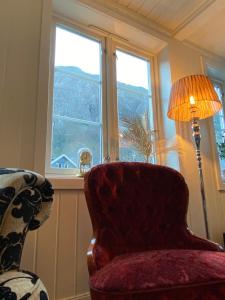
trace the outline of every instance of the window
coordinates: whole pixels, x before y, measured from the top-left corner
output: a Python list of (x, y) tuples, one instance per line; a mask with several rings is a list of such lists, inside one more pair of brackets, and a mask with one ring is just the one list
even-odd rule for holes
[[(120, 50), (116, 50), (116, 57), (117, 92), (117, 97), (119, 132), (120, 139), (119, 142), (119, 156), (120, 160), (131, 161), (144, 161), (144, 156), (137, 151), (132, 145), (129, 141), (125, 140), (123, 136), (123, 119), (125, 118), (130, 119), (137, 118), (141, 116), (144, 118), (146, 113), (148, 116), (148, 120), (152, 120), (150, 115), (151, 110), (150, 76), (149, 78), (150, 70), (150, 63), (146, 60), (124, 52)], [(147, 124), (150, 126), (152, 124)]]
[(217, 147), (218, 156), (220, 173), (221, 178), (224, 183), (225, 181), (225, 132), (224, 103), (224, 84), (221, 82), (217, 81), (213, 81), (214, 88), (219, 98), (223, 105), (223, 109), (220, 110), (213, 118), (213, 122), (215, 134), (215, 139)]
[(152, 94), (151, 87), (151, 64), (150, 59), (147, 55), (126, 46), (117, 45), (111, 37), (104, 37), (56, 24), (55, 29), (54, 54), (52, 60), (51, 86), (52, 90), (52, 103), (50, 129), (50, 136), (47, 154), (47, 173), (69, 173), (79, 168), (80, 160), (79, 154), (84, 150), (90, 152), (93, 166), (100, 163), (105, 159), (132, 161), (144, 161), (144, 156), (128, 141), (123, 137), (124, 127), (124, 119), (141, 118), (147, 117), (147, 127), (153, 128)]

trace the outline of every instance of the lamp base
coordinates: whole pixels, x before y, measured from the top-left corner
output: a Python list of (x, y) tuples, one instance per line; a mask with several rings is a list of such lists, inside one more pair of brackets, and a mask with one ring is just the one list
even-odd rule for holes
[(208, 221), (206, 204), (206, 200), (204, 184), (202, 168), (201, 156), (200, 149), (201, 136), (200, 131), (200, 126), (198, 120), (198, 118), (193, 118), (192, 121), (192, 134), (195, 142), (196, 152), (196, 157), (198, 164), (198, 169), (200, 181), (200, 185), (202, 201), (203, 211), (204, 219), (206, 234), (207, 239), (211, 238), (210, 237), (209, 232)]

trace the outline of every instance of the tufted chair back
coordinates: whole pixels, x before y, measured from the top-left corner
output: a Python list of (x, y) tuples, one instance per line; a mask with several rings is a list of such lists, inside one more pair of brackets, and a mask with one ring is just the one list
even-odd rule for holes
[[(191, 234), (187, 228), (186, 218), (188, 203), (188, 188), (181, 174), (174, 170), (168, 167), (144, 163), (115, 162), (94, 167), (85, 175), (85, 193), (88, 207), (93, 227), (94, 237), (92, 243), (95, 268), (98, 269), (102, 267), (115, 256), (125, 253), (159, 249), (201, 249), (208, 243), (196, 237), (192, 239)], [(210, 249), (210, 245), (205, 248)], [(213, 244), (211, 250), (215, 248)]]
[(15, 169), (9, 169), (1, 168), (0, 171), (0, 274), (10, 270), (18, 270), (22, 253), (23, 246), (27, 232), (38, 228), (48, 217), (51, 209), (53, 190), (49, 181), (38, 174), (30, 171)]

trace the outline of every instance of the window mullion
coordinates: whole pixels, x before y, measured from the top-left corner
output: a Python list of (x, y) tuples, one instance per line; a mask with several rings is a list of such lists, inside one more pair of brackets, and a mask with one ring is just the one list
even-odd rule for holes
[(107, 141), (108, 132), (107, 117), (106, 119), (107, 113), (107, 87), (106, 72), (107, 74), (106, 65), (106, 43), (105, 39), (101, 42), (102, 50), (101, 56), (102, 58), (101, 65), (101, 69), (102, 75), (101, 73), (102, 83), (102, 98), (101, 96), (102, 102), (101, 108), (102, 124), (102, 134), (100, 138), (101, 138), (101, 143), (103, 147), (102, 154), (102, 159), (103, 161), (105, 157), (107, 157), (109, 152), (108, 147), (108, 139)]
[(110, 161), (114, 161), (119, 159), (119, 146), (118, 123), (117, 102), (116, 79), (116, 64), (115, 47), (113, 42), (111, 38), (107, 38), (106, 45), (107, 51), (106, 55), (107, 65), (107, 108), (108, 130), (108, 135), (109, 155)]

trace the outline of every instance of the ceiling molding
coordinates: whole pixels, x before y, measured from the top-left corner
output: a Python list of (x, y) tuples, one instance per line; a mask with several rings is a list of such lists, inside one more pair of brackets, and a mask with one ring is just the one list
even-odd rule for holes
[[(191, 36), (195, 33), (197, 29), (203, 26), (210, 26), (210, 21), (216, 18), (219, 13), (225, 9), (225, 0), (206, 0), (196, 9), (191, 13), (175, 28), (172, 32), (146, 17), (141, 15), (137, 12), (135, 12), (129, 8), (114, 1), (110, 0), (67, 0), (71, 5), (74, 4), (78, 5), (84, 9), (89, 9), (91, 13), (100, 14), (106, 19), (111, 18), (125, 23), (131, 27), (131, 32), (135, 28), (161, 41), (163, 44), (162, 48), (173, 39), (175, 39), (181, 42), (185, 45), (208, 57), (220, 60), (225, 61), (223, 57), (215, 53), (205, 49), (200, 43), (199, 46), (191, 41)], [(156, 54), (159, 49), (151, 51)], [(88, 25), (96, 25), (90, 21)], [(58, 2), (62, 4), (61, 0), (57, 0)]]
[(172, 32), (147, 18), (122, 5), (118, 3), (113, 2), (110, 0), (104, 1), (106, 0), (76, 0), (81, 4), (90, 7), (98, 11), (100, 11), (113, 17), (118, 19), (147, 33), (154, 35), (154, 36), (167, 42), (172, 36)]
[(151, 19), (140, 14), (134, 11), (128, 7), (120, 4), (116, 2), (110, 0), (104, 1), (106, 0), (77, 0), (80, 4), (87, 6), (104, 13), (112, 16), (140, 29), (153, 35), (167, 42), (169, 38), (174, 37), (180, 40), (185, 39), (185, 35), (182, 39), (182, 32), (185, 32), (186, 28), (188, 28), (190, 24), (194, 21), (209, 7), (217, 1), (215, 0), (205, 0), (205, 2), (184, 19), (184, 21), (179, 24), (174, 30), (170, 30), (156, 22), (151, 20)]
[(216, 53), (206, 50), (208, 49), (202, 48), (199, 46), (186, 40), (185, 40), (181, 42), (183, 43), (181, 44), (183, 44), (194, 50), (199, 52), (204, 56), (205, 56), (210, 59), (213, 59), (215, 61), (222, 62), (225, 66), (225, 58), (216, 54)]
[(178, 25), (173, 31), (173, 36), (174, 36), (180, 32), (180, 31), (189, 26), (191, 22), (197, 18), (209, 7), (216, 1), (214, 0), (206, 0), (200, 7), (193, 11), (190, 15), (185, 18), (183, 22)]
[(195, 18), (190, 19), (188, 24), (175, 33), (174, 38), (175, 38), (181, 41), (183, 40), (187, 40), (190, 35), (195, 32), (196, 28), (200, 27), (204, 25), (206, 20), (210, 20), (212, 18), (217, 16), (221, 10), (225, 8), (225, 1), (213, 1), (212, 3), (208, 5), (205, 9), (199, 12), (199, 14), (194, 17)]

